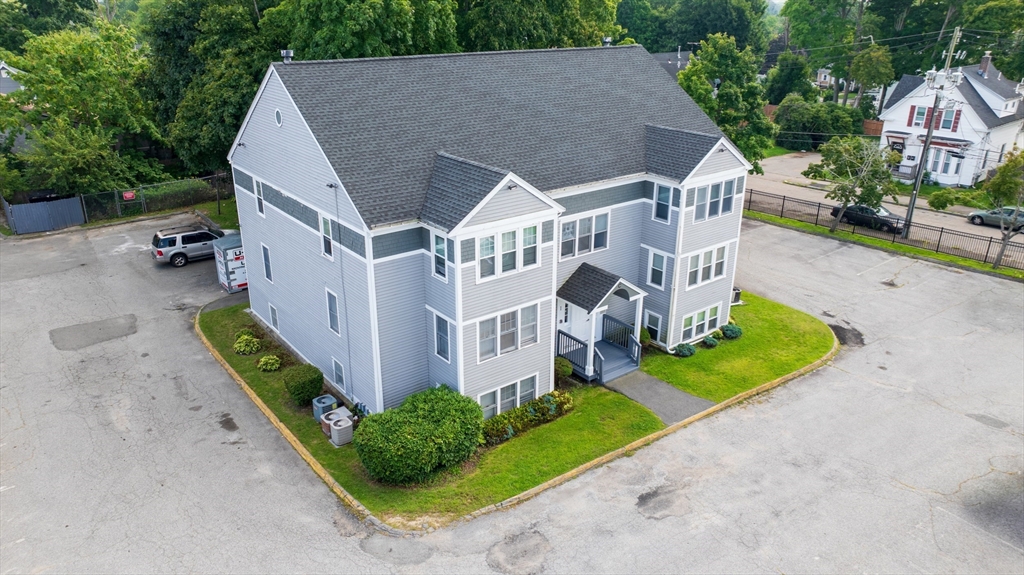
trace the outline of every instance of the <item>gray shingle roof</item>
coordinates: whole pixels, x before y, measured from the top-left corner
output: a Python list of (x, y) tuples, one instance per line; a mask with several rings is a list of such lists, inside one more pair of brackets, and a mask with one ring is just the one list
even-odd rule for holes
[(907, 74), (904, 74), (899, 81), (884, 104), (883, 109), (888, 109), (896, 104), (907, 96), (925, 82), (924, 77)]
[(1002, 117), (997, 116), (992, 110), (989, 105), (978, 92), (974, 86), (973, 79), (959, 83), (958, 89), (966, 102), (981, 119), (987, 127), (992, 128), (1014, 122), (1024, 119), (1024, 106), (1018, 105), (1016, 112)]
[(685, 69), (689, 62), (691, 51), (683, 51), (680, 53), (675, 52), (659, 53), (652, 53), (651, 55), (662, 67), (675, 82), (679, 71)]
[(646, 171), (650, 173), (673, 178), (679, 181), (683, 181), (720, 140), (721, 135), (710, 135), (662, 126), (646, 125), (645, 129)]
[(509, 172), (441, 152), (436, 155), (420, 220), (449, 231), (465, 218), (500, 182)]
[(980, 65), (962, 66), (963, 74), (973, 83), (979, 84), (984, 86), (993, 92), (1006, 99), (1012, 99), (1021, 96), (1016, 91), (1017, 82), (1009, 79), (1002, 75), (1000, 71), (993, 66), (989, 66), (987, 77), (979, 74)]
[(282, 63), (273, 65), (368, 226), (415, 220), (424, 208), (437, 151), (510, 170), (543, 191), (646, 171), (644, 124), (653, 124), (720, 136), (719, 129), (640, 46), (542, 50)]
[(557, 291), (557, 296), (591, 313), (604, 299), (619, 282), (622, 278), (603, 269), (588, 263), (582, 263)]

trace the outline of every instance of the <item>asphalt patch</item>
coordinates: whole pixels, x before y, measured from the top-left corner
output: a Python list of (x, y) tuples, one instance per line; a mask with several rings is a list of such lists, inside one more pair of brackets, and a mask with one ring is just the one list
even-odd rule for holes
[(1007, 428), (1009, 424), (993, 417), (982, 414), (966, 414), (966, 416), (983, 424), (999, 429)]
[(122, 316), (53, 329), (49, 333), (50, 339), (55, 348), (62, 351), (76, 351), (103, 342), (131, 335), (137, 332), (136, 317), (133, 313)]
[(854, 328), (850, 327), (846, 327), (836, 324), (828, 324), (841, 344), (847, 346), (856, 347), (860, 347), (864, 345), (864, 341), (863, 334)]
[(636, 504), (637, 510), (648, 519), (660, 520), (666, 517), (683, 515), (687, 512), (688, 502), (680, 487), (666, 485), (654, 489), (638, 496)]
[(396, 538), (382, 535), (376, 535), (365, 539), (360, 542), (360, 547), (363, 551), (388, 563), (402, 565), (419, 564), (428, 560), (434, 554), (434, 549), (419, 539)]
[(546, 537), (542, 534), (534, 530), (524, 532), (510, 536), (492, 546), (487, 554), (487, 563), (491, 568), (506, 574), (534, 574), (543, 572), (543, 563), (547, 554), (552, 548)]
[(238, 426), (228, 412), (221, 415), (221, 418), (218, 422), (221, 428), (227, 431), (232, 432), (238, 430)]

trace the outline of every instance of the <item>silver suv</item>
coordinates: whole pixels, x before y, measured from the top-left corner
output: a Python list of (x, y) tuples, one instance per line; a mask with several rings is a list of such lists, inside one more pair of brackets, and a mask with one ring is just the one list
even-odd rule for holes
[(223, 231), (210, 229), (201, 225), (189, 225), (160, 230), (153, 236), (151, 254), (156, 261), (163, 262), (168, 262), (175, 267), (185, 266), (189, 261), (214, 256), (213, 242), (227, 234), (239, 233), (234, 230)]

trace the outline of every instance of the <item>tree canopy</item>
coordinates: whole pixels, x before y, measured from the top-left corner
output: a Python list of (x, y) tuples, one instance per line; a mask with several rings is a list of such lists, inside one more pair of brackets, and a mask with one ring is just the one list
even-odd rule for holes
[(737, 146), (758, 173), (763, 173), (758, 161), (765, 157), (765, 152), (771, 145), (778, 128), (765, 115), (763, 109), (766, 102), (763, 89), (757, 78), (760, 61), (749, 46), (742, 51), (737, 48), (735, 39), (723, 34), (712, 34), (706, 41), (702, 41), (696, 56), (679, 75), (679, 84)]
[(819, 148), (822, 158), (821, 162), (812, 164), (802, 173), (807, 177), (826, 180), (832, 182), (832, 189), (826, 193), (825, 198), (840, 202), (841, 206), (833, 221), (830, 229), (834, 233), (848, 206), (855, 204), (878, 208), (886, 195), (895, 198), (898, 191), (888, 166), (901, 162), (900, 154), (887, 149), (880, 149), (874, 141), (859, 137), (835, 137)]
[(811, 70), (805, 56), (787, 51), (779, 55), (776, 66), (769, 70), (765, 85), (765, 94), (769, 104), (779, 104), (788, 94), (795, 93), (806, 99), (817, 97), (818, 91), (811, 82)]

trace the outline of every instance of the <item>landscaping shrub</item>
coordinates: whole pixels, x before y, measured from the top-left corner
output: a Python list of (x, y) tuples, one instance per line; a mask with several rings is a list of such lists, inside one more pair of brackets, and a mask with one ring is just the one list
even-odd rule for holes
[(571, 362), (567, 359), (563, 357), (556, 357), (554, 361), (554, 370), (557, 381), (562, 381), (570, 377), (573, 372), (573, 367)]
[(640, 331), (639, 342), (643, 347), (649, 347), (651, 340), (651, 336), (649, 332), (646, 327), (642, 327)]
[(482, 441), (482, 411), (475, 401), (443, 386), (409, 396), (400, 407), (367, 416), (354, 432), (353, 443), (363, 465), (371, 477), (384, 483), (405, 484), (421, 482), (437, 470), (452, 466), (467, 460)]
[(244, 328), (235, 333), (235, 338), (236, 340), (244, 335), (251, 337), (257, 337), (255, 332), (249, 328)]
[(209, 183), (203, 180), (189, 179), (165, 183), (157, 186), (143, 188), (140, 192), (145, 197), (147, 211), (155, 211), (188, 206), (217, 199), (216, 192)]
[(739, 338), (742, 334), (742, 330), (739, 326), (731, 323), (724, 325), (721, 329), (722, 335), (727, 339), (735, 339)]
[(721, 329), (716, 329), (711, 335), (711, 337), (715, 338), (715, 339), (720, 341), (724, 339), (724, 335)]
[(323, 388), (323, 376), (321, 371), (314, 366), (307, 364), (302, 364), (288, 368), (282, 372), (284, 385), (293, 401), (300, 406), (309, 405), (315, 397), (319, 396)]
[(233, 346), (235, 353), (242, 355), (251, 355), (260, 351), (261, 347), (260, 341), (253, 336), (244, 334), (239, 336)]
[(281, 359), (275, 355), (268, 355), (261, 358), (260, 359), (257, 364), (257, 370), (265, 372), (270, 372), (279, 370), (281, 366)]
[(483, 423), (483, 432), (486, 443), (490, 445), (497, 445), (529, 429), (554, 420), (573, 409), (572, 395), (558, 390), (549, 393), (509, 411), (499, 414)]
[(687, 343), (682, 343), (675, 346), (673, 350), (675, 354), (681, 357), (689, 357), (693, 355), (697, 352), (697, 348), (691, 344)]
[(705, 347), (710, 349), (718, 346), (719, 342), (717, 339), (710, 335), (703, 337), (702, 343)]

